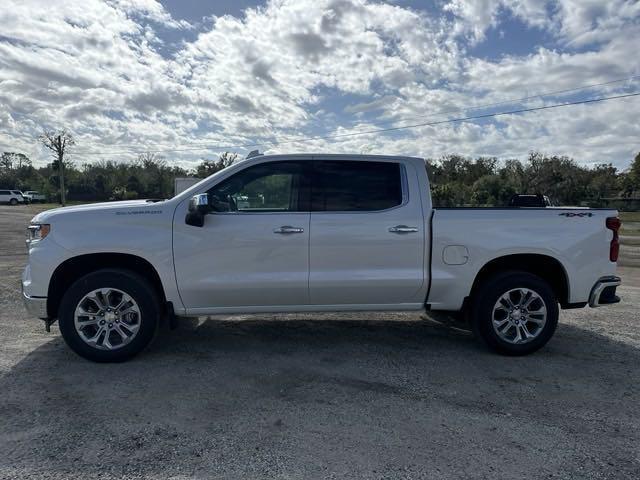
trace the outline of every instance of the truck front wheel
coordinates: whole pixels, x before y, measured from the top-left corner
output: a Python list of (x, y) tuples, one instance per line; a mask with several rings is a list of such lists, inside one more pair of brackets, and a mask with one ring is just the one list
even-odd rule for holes
[(144, 349), (152, 340), (156, 332), (160, 315), (160, 304), (157, 293), (145, 278), (133, 272), (117, 269), (102, 269), (86, 275), (75, 282), (66, 292), (61, 300), (58, 319), (60, 330), (65, 341), (71, 349), (84, 358), (97, 362), (122, 362), (132, 357)]
[(550, 339), (556, 330), (559, 313), (558, 304), (552, 289), (543, 279), (530, 273), (513, 271), (501, 273), (486, 279), (474, 294), (471, 304), (471, 318), (474, 331), (491, 349), (506, 355), (524, 355), (534, 352), (544, 346)]

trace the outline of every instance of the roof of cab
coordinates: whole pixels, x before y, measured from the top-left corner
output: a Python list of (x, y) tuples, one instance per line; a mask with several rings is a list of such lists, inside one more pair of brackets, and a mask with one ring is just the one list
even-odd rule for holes
[(334, 160), (396, 160), (407, 159), (424, 161), (423, 158), (417, 157), (394, 155), (382, 155), (360, 154), (339, 154), (317, 153), (294, 153), (292, 154), (278, 154), (266, 155), (262, 154), (251, 157), (247, 160), (263, 159), (274, 160), (319, 160), (323, 159)]

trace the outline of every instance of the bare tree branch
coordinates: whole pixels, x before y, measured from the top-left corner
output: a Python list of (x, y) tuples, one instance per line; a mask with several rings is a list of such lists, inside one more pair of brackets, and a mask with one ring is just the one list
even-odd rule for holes
[(50, 131), (45, 130), (39, 137), (41, 144), (51, 152), (58, 164), (60, 183), (61, 203), (64, 207), (65, 201), (64, 168), (65, 156), (68, 156), (69, 152), (68, 153), (69, 148), (75, 145), (75, 141), (71, 133), (64, 129), (58, 131), (48, 130)]

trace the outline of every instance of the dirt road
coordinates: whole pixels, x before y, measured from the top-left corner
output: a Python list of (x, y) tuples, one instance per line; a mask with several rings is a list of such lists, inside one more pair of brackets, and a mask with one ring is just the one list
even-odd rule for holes
[(546, 348), (527, 358), (506, 358), (491, 354), (465, 332), (449, 329), (416, 315), (370, 314), (231, 317), (187, 323), (175, 332), (163, 331), (149, 351), (130, 362), (116, 365), (95, 365), (76, 356), (64, 344), (55, 325), (48, 335), (39, 321), (27, 317), (20, 299), (19, 275), (26, 260), (22, 232), (31, 215), (22, 207), (0, 208), (0, 478), (94, 479), (129, 478), (266, 478), (288, 479), (309, 478), (457, 478), (640, 478), (640, 269), (620, 269), (625, 282), (620, 291), (624, 302), (613, 307), (562, 312), (558, 333)]

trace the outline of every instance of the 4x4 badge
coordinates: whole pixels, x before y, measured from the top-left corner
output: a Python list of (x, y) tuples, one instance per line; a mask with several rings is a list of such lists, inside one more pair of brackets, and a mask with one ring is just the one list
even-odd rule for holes
[(588, 212), (582, 212), (578, 213), (570, 212), (564, 212), (559, 214), (559, 216), (574, 217), (592, 217), (594, 213)]

